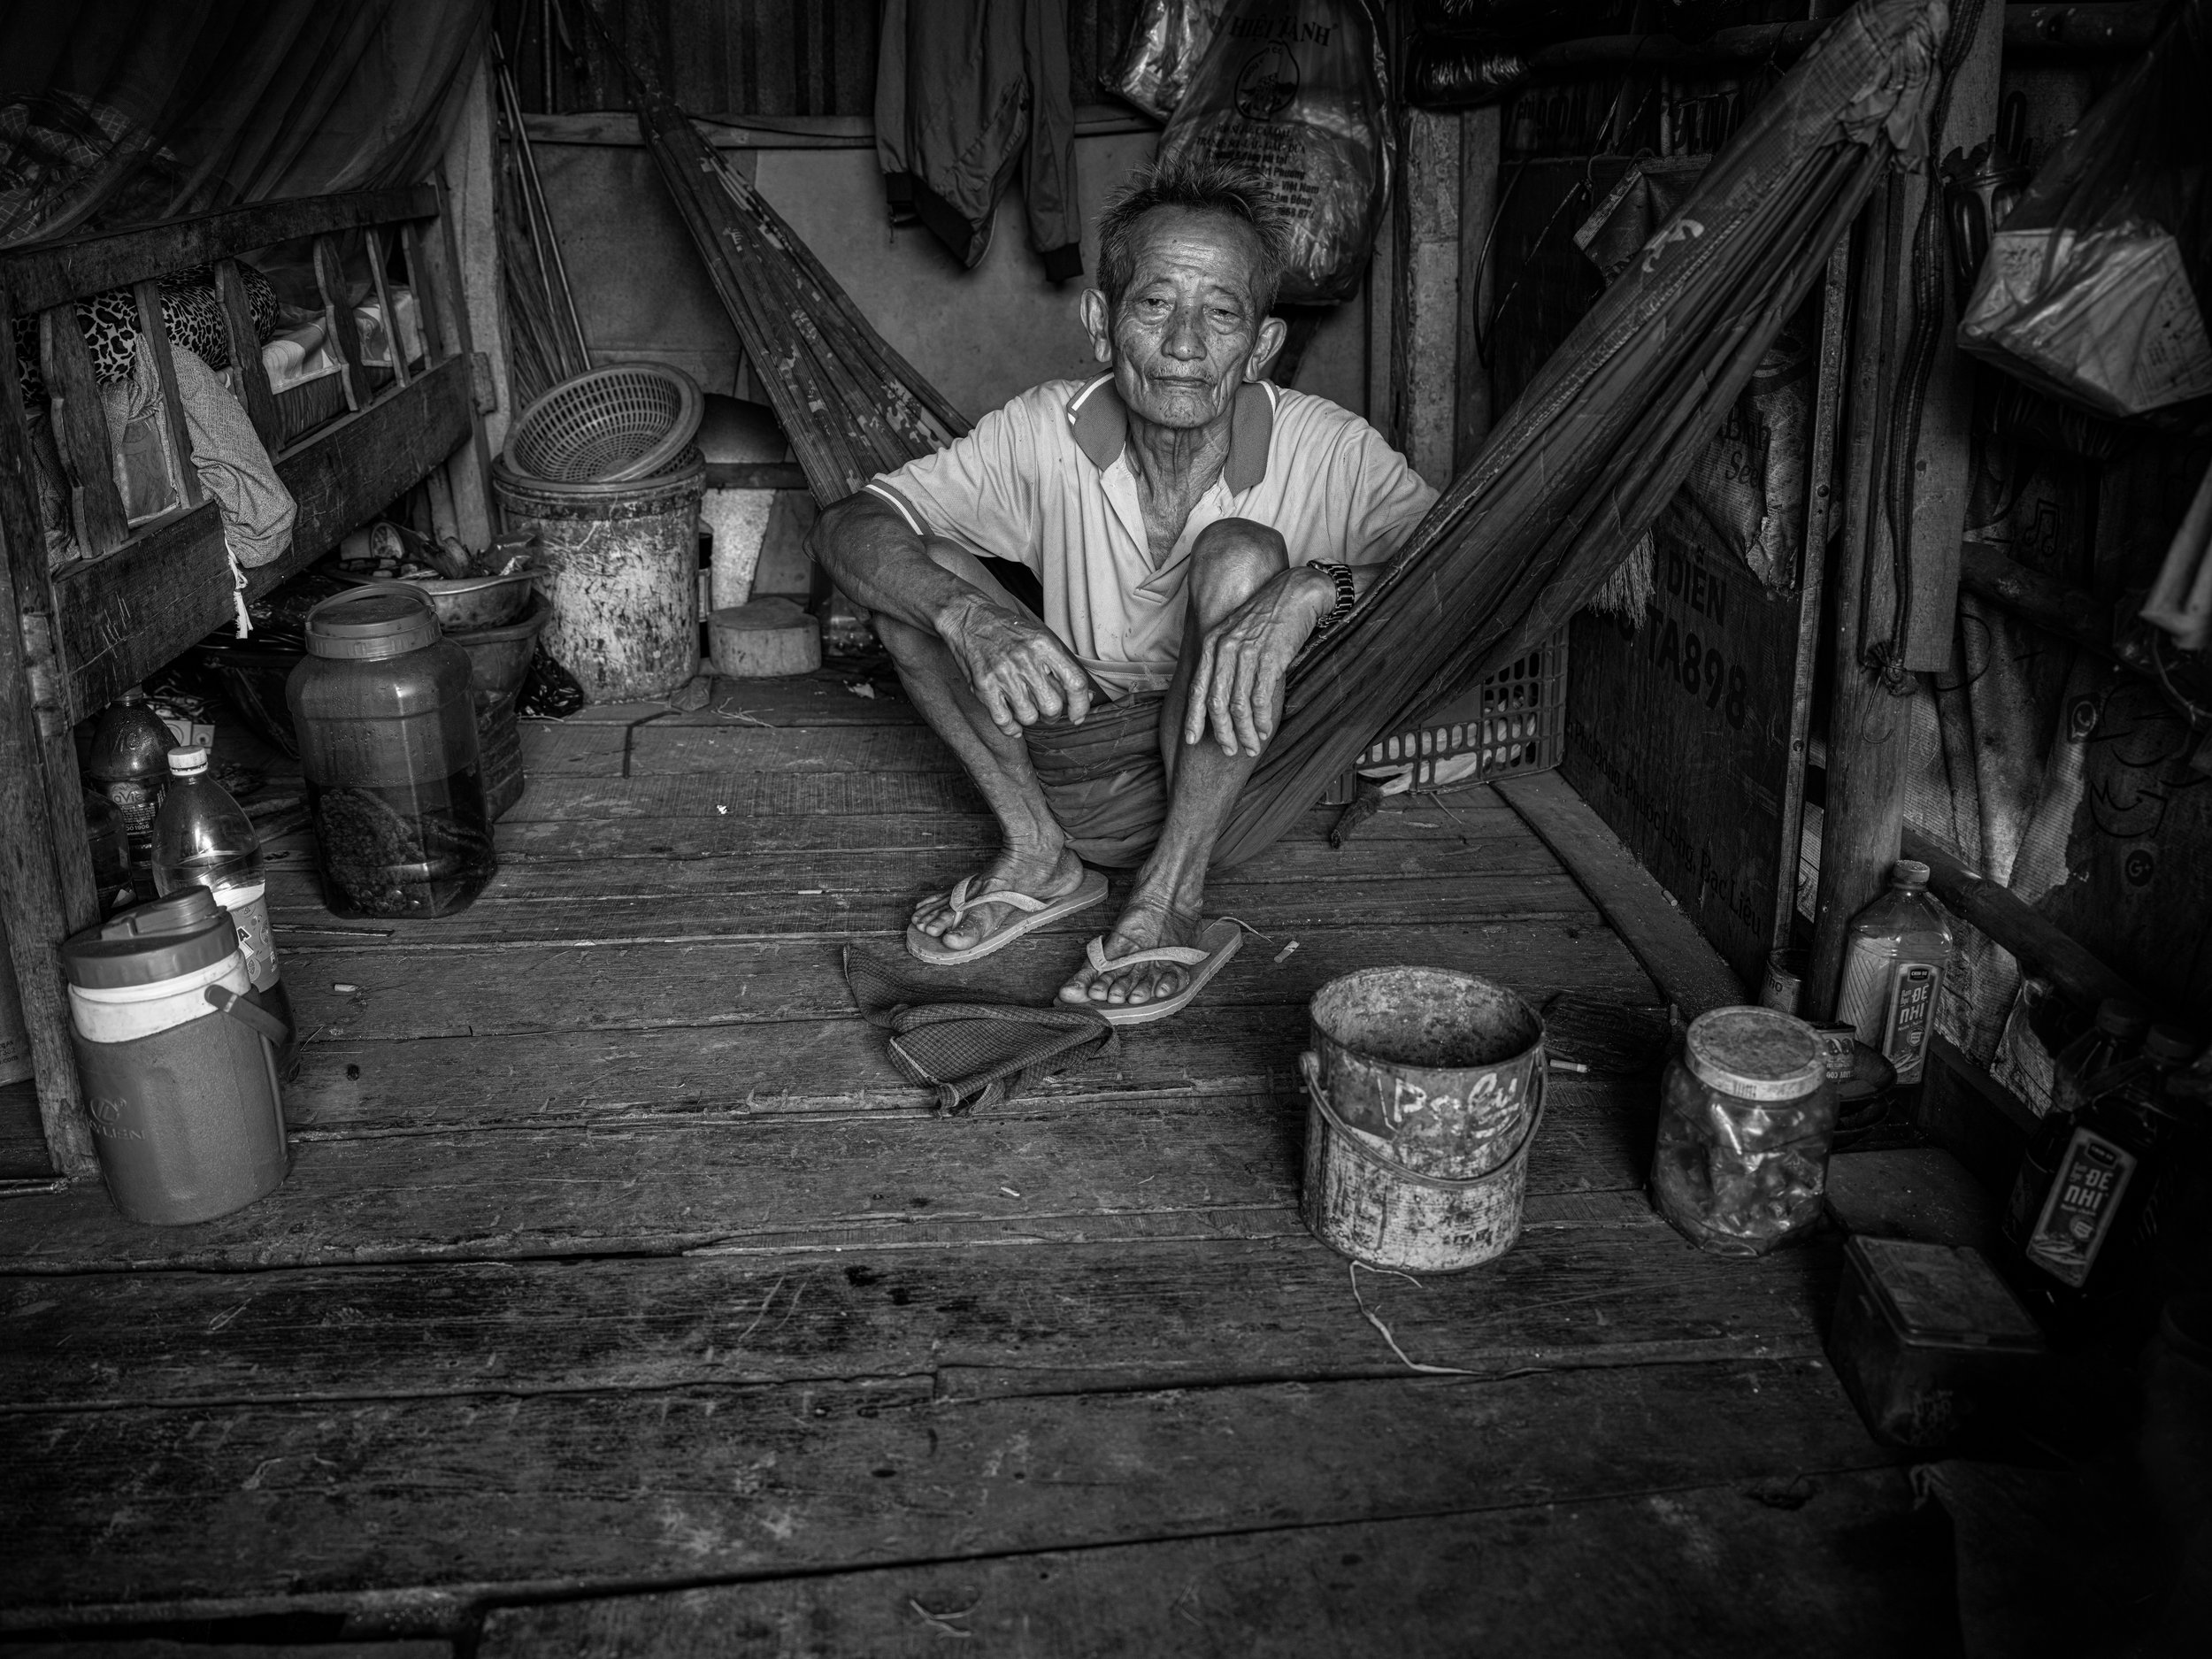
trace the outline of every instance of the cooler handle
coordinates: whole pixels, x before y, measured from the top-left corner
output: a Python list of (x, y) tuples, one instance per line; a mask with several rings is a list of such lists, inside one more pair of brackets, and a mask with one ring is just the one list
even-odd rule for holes
[(244, 996), (219, 985), (211, 985), (204, 989), (204, 1000), (220, 1013), (250, 1027), (274, 1046), (280, 1048), (290, 1039), (291, 1030), (282, 1020)]

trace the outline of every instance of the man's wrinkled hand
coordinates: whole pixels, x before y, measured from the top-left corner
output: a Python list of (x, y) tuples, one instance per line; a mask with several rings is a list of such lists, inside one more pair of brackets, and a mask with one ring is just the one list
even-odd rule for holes
[(1088, 675), (1061, 642), (1041, 625), (980, 599), (944, 621), (940, 633), (995, 724), (1010, 737), (1036, 722), (1063, 716), (1079, 725), (1089, 712), (1093, 691)]
[(1259, 755), (1274, 733), (1289, 664), (1333, 596), (1317, 600), (1313, 573), (1302, 567), (1276, 575), (1205, 637), (1192, 681), (1186, 712), (1184, 741), (1193, 745), (1203, 740), (1209, 723), (1225, 756)]

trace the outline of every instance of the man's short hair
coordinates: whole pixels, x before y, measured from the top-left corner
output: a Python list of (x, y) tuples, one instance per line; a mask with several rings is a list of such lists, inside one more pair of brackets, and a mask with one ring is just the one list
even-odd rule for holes
[(1226, 164), (1186, 157), (1159, 161), (1135, 170), (1128, 182), (1110, 195), (1098, 221), (1100, 286), (1110, 307), (1117, 307), (1133, 278), (1135, 231), (1144, 215), (1156, 209), (1171, 208), (1216, 213), (1240, 223), (1252, 232), (1260, 254), (1253, 277), (1256, 323), (1272, 311), (1287, 256), (1289, 230), (1263, 180), (1251, 172)]

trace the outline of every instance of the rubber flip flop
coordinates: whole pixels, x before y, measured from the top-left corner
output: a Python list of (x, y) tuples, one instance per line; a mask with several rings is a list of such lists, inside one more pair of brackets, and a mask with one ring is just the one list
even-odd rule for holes
[[(1145, 1024), (1167, 1018), (1183, 1010), (1240, 948), (1245, 930), (1235, 922), (1224, 918), (1210, 923), (1202, 934), (1200, 947), (1163, 946), (1110, 959), (1105, 957), (1103, 936), (1095, 937), (1085, 947), (1088, 965), (1063, 988), (1061, 1002), (1091, 1009), (1115, 1026)], [(1171, 998), (1134, 1005), (1092, 1002), (1087, 989), (1099, 977), (1147, 963), (1167, 963), (1192, 970), (1187, 987)]]
[(1081, 881), (1070, 894), (1053, 899), (1041, 899), (1008, 888), (971, 896), (973, 878), (963, 878), (946, 896), (956, 921), (971, 910), (995, 904), (1025, 913), (967, 949), (946, 947), (940, 939), (910, 926), (906, 933), (907, 952), (917, 960), (933, 966), (956, 965), (985, 957), (1064, 915), (1092, 906), (1107, 897), (1109, 884), (1105, 875), (1087, 869)]

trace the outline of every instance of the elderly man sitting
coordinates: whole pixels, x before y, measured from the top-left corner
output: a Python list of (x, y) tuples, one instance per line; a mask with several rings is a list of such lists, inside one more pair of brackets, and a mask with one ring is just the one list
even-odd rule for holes
[[(1313, 632), (1333, 625), (1430, 507), (1435, 494), (1368, 424), (1327, 400), (1274, 387), (1263, 378), (1286, 334), (1271, 311), (1284, 258), (1285, 230), (1254, 180), (1225, 168), (1165, 165), (1141, 173), (1101, 216), (1098, 289), (1083, 294), (1079, 313), (1103, 372), (1092, 380), (1048, 382), (1017, 397), (949, 448), (881, 477), (824, 514), (815, 546), (837, 583), (867, 608), (914, 703), (964, 765), (1004, 831), (1005, 849), (988, 868), (916, 908), (907, 946), (924, 963), (968, 962), (1105, 896), (1106, 879), (1084, 865), (1142, 866), (1122, 914), (1059, 995), (1122, 1025), (1161, 1018), (1183, 1007), (1237, 948), (1235, 923), (1203, 919), (1203, 886), (1213, 846), (1279, 719), (1287, 665)], [(1012, 564), (1035, 574), (1042, 603), (1033, 611), (992, 571)]]

